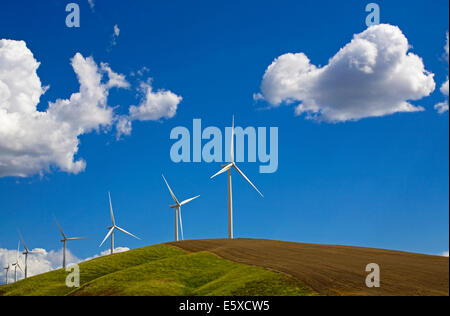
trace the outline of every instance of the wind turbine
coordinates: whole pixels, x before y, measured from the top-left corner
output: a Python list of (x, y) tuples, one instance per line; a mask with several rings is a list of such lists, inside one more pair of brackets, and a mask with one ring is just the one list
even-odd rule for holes
[(11, 265), (14, 266), (14, 282), (17, 282), (17, 268), (19, 268), (23, 273), (23, 270), (20, 265), (19, 261), (20, 245), (20, 240), (18, 243), (18, 247), (16, 255), (16, 262)]
[(170, 193), (176, 204), (175, 205), (171, 205), (170, 208), (175, 209), (175, 241), (179, 241), (178, 228), (178, 220), (179, 218), (180, 226), (181, 230), (182, 240), (184, 240), (183, 231), (182, 221), (181, 210), (181, 206), (185, 205), (186, 204), (199, 197), (200, 195), (197, 196), (183, 201), (180, 203), (175, 196), (168, 183), (163, 174), (162, 176), (163, 178), (170, 192)]
[(83, 239), (87, 238), (85, 237), (81, 237), (67, 238), (62, 229), (55, 216), (54, 218), (56, 223), (60, 231), (63, 238), (61, 241), (63, 244), (63, 268), (67, 267), (66, 266), (66, 247), (67, 241), (71, 241)]
[(234, 161), (234, 115), (233, 117), (231, 137), (231, 160), (229, 164), (223, 165), (221, 170), (212, 176), (211, 179), (224, 172), (228, 172), (228, 239), (234, 239), (233, 232), (233, 218), (232, 195), (232, 190), (231, 169), (233, 168), (264, 198), (263, 194), (256, 188), (256, 187), (238, 167)]
[(8, 281), (9, 271), (11, 269), (11, 265), (9, 263), (8, 266), (3, 269), (6, 270), (6, 285), (8, 285)]
[(27, 261), (29, 253), (30, 254), (39, 254), (42, 252), (35, 252), (29, 251), (23, 238), (19, 230), (18, 232), (19, 236), (23, 244), (24, 248), (24, 252), (22, 253), (25, 257), (25, 280), (28, 276), (28, 266)]
[(108, 192), (110, 208), (111, 219), (112, 221), (112, 226), (106, 228), (110, 230), (109, 231), (106, 236), (102, 242), (99, 247), (101, 247), (110, 235), (111, 237), (111, 254), (115, 253), (114, 252), (114, 230), (116, 229), (137, 239), (139, 240), (141, 239), (137, 237), (123, 229), (117, 226), (116, 226), (114, 217), (111, 199), (110, 192)]

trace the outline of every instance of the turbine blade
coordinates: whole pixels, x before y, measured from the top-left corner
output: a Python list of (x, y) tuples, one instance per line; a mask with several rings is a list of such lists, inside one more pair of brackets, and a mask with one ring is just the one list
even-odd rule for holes
[(115, 221), (113, 211), (112, 205), (110, 192), (108, 192), (109, 199), (110, 209), (111, 217), (113, 225), (114, 227), (115, 225)]
[(28, 254), (43, 254), (43, 252), (41, 251), (30, 251), (32, 252), (28, 252)]
[(83, 239), (87, 239), (87, 237), (74, 237), (72, 238), (66, 238), (67, 241), (79, 240)]
[(58, 226), (61, 233), (64, 239), (66, 239), (66, 237), (60, 225), (55, 216), (54, 215), (54, 219), (57, 225)]
[(199, 194), (198, 196), (185, 200), (184, 201), (180, 203), (180, 206), (184, 205), (195, 199), (196, 199), (201, 196)]
[(233, 163), (230, 163), (228, 164), (223, 167), (222, 168), (222, 169), (211, 177), (211, 179), (229, 170), (233, 165)]
[(28, 249), (21, 234), (19, 230), (17, 230), (21, 241), (22, 241), (25, 251), (28, 252)]
[(233, 164), (233, 166), (244, 179), (246, 179), (249, 184), (263, 197), (264, 197), (263, 195), (256, 187), (246, 176), (236, 165), (237, 164)]
[(184, 240), (183, 226), (182, 222), (181, 207), (179, 207), (179, 219), (180, 223), (181, 235), (181, 239)]
[(116, 227), (112, 227), (109, 231), (108, 233), (102, 242), (99, 247), (101, 247), (103, 244), (112, 233), (115, 228)]
[(18, 247), (16, 255), (16, 262), (18, 262), (18, 259), (20, 251), (20, 241), (19, 239), (18, 246)]
[(231, 141), (231, 152), (230, 150), (231, 156), (231, 162), (234, 162), (234, 116), (233, 114), (232, 124)]
[(164, 176), (163, 174), (162, 176), (169, 190), (172, 197), (177, 204), (179, 204), (179, 203), (176, 197), (170, 187), (167, 181)]
[(121, 228), (116, 226), (116, 228), (122, 232), (131, 236), (139, 240), (141, 240), (140, 238), (132, 234)]

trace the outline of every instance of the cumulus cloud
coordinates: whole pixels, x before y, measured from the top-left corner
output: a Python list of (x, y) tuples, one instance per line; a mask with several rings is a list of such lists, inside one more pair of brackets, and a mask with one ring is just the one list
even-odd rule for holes
[[(58, 269), (62, 267), (62, 262), (63, 250), (54, 251), (54, 250), (49, 251), (40, 248), (36, 248), (31, 251), (39, 254), (28, 255), (28, 275), (32, 276)], [(24, 259), (22, 253), (16, 250), (0, 249), (0, 268), (2, 269), (0, 272), (0, 284), (4, 284), (6, 280), (6, 271), (4, 268), (16, 262), (17, 255), (19, 259), (19, 263), (24, 271)], [(81, 260), (74, 255), (67, 248), (66, 253), (66, 259), (68, 264), (79, 263)], [(14, 267), (11, 267), (8, 277), (10, 283), (14, 281)], [(24, 278), (24, 272), (17, 268), (17, 278), (19, 280)]]
[[(45, 113), (37, 110), (40, 98), (45, 91), (37, 74), (37, 70), (40, 65), (34, 58), (24, 41), (2, 40), (0, 42), (0, 177), (9, 176), (16, 176), (23, 177), (49, 170), (52, 164), (64, 171), (76, 174), (84, 170), (87, 165), (83, 159), (74, 160), (78, 150), (80, 135), (109, 126), (114, 122), (114, 116), (113, 109), (106, 104), (110, 88), (123, 88), (128, 86), (124, 76), (114, 73), (106, 63), (99, 68), (92, 57), (84, 58), (79, 52), (72, 58), (71, 64), (77, 76), (80, 86), (80, 91), (71, 95), (69, 99), (59, 99), (50, 103)], [(106, 74), (107, 79), (106, 84), (102, 81)]]
[(140, 86), (140, 90), (143, 96), (142, 101), (138, 106), (130, 106), (128, 115), (121, 116), (118, 122), (117, 126), (118, 138), (122, 135), (130, 135), (132, 128), (132, 121), (156, 121), (162, 119), (169, 119), (175, 116), (179, 104), (182, 100), (182, 97), (177, 95), (173, 92), (161, 89), (162, 90), (154, 91), (153, 89), (151, 79), (146, 82), (142, 82)]
[(449, 251), (446, 251), (442, 253), (441, 256), (445, 257), (449, 257)]
[[(29, 255), (28, 258), (28, 277), (33, 276), (55, 270), (62, 268), (63, 249), (55, 251), (53, 250), (48, 251), (40, 248), (36, 248), (31, 251), (39, 254)], [(17, 252), (17, 250), (0, 249), (0, 284), (5, 284), (6, 278), (6, 271), (4, 268), (15, 263), (18, 256), (20, 265), (24, 270), (24, 260), (22, 252)], [(66, 259), (67, 265), (76, 264), (111, 254), (109, 250), (103, 251), (99, 254), (83, 259), (78, 258), (67, 249), (66, 252)], [(8, 276), (9, 283), (14, 282), (14, 267), (11, 267)], [(130, 249), (126, 247), (116, 247), (113, 253), (119, 253), (129, 251)], [(24, 278), (24, 272), (17, 268), (17, 279), (19, 280)]]
[(0, 177), (13, 176), (22, 177), (49, 172), (53, 166), (65, 172), (76, 174), (85, 170), (86, 164), (84, 159), (76, 157), (79, 146), (79, 136), (94, 131), (108, 131), (117, 124), (118, 133), (129, 135), (131, 131), (131, 120), (156, 120), (163, 117), (169, 118), (176, 114), (177, 105), (181, 99), (169, 91), (153, 92), (149, 82), (142, 83), (138, 89), (145, 92), (140, 105), (129, 108), (130, 116), (121, 117), (114, 112), (114, 108), (108, 105), (109, 91), (114, 88), (129, 89), (130, 85), (124, 75), (114, 72), (107, 63), (97, 64), (92, 57), (85, 57), (78, 52), (70, 61), (79, 82), (80, 87), (78, 92), (72, 94), (69, 99), (59, 99), (49, 103), (46, 111), (38, 111), (38, 103), (48, 87), (42, 86), (37, 70), (40, 64), (23, 41), (1, 39), (0, 44)]
[[(447, 81), (443, 83), (440, 89), (441, 93), (448, 98), (446, 100), (435, 105), (435, 109), (437, 110), (439, 114), (443, 114), (449, 110), (449, 103), (448, 99), (449, 95), (449, 80), (447, 75)], [(444, 47), (445, 52), (444, 56), (448, 65), (449, 59), (449, 34), (447, 31), (446, 38), (446, 44)]]
[(305, 114), (307, 118), (333, 122), (341, 122), (371, 117), (378, 117), (401, 112), (413, 112), (424, 111), (422, 107), (413, 105), (409, 101), (418, 100), (429, 95), (435, 88), (434, 75), (425, 70), (421, 57), (409, 52), (410, 46), (407, 39), (398, 27), (385, 24), (372, 26), (363, 32), (354, 36), (351, 42), (346, 45), (335, 55), (331, 58), (326, 66), (320, 67), (313, 65), (304, 53), (288, 53), (276, 58), (272, 64), (267, 68), (262, 81), (260, 93), (254, 95), (255, 100), (265, 99), (273, 108), (284, 104), (296, 104), (295, 113), (299, 115)]

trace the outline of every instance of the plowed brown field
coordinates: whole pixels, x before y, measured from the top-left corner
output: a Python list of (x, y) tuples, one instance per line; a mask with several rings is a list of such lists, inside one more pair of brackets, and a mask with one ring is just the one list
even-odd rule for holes
[[(212, 240), (193, 240), (178, 242), (170, 244), (190, 252), (207, 251), (229, 260), (246, 264), (264, 267), (288, 274), (296, 278), (319, 293), (328, 295), (449, 295), (449, 258), (387, 250), (356, 247), (307, 244), (267, 240), (245, 239), (214, 239)], [(381, 288), (368, 288), (365, 284), (365, 280), (368, 273), (364, 269), (368, 263), (377, 263), (381, 270)]]

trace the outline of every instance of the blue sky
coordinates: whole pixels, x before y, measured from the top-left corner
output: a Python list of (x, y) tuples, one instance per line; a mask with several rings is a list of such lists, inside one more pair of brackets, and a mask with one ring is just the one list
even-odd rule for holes
[[(240, 237), (275, 239), (301, 242), (354, 245), (436, 254), (449, 250), (449, 138), (448, 113), (438, 114), (433, 106), (447, 98), (438, 90), (448, 75), (448, 64), (444, 57), (445, 35), (449, 28), (448, 1), (377, 1), (381, 9), (381, 22), (398, 26), (412, 46), (411, 51), (421, 57), (426, 69), (434, 74), (436, 88), (431, 95), (410, 103), (422, 106), (426, 111), (365, 118), (357, 121), (334, 122), (318, 121), (295, 115), (293, 106), (285, 105), (268, 109), (265, 101), (256, 102), (252, 95), (259, 92), (264, 73), (275, 58), (286, 53), (305, 53), (314, 65), (324, 65), (357, 34), (365, 31), (365, 2), (357, 1), (188, 1), (96, 1), (92, 11), (87, 1), (78, 1), (81, 11), (81, 28), (67, 28), (65, 6), (69, 1), (11, 1), (2, 4), (0, 15), (0, 39), (23, 40), (40, 65), (37, 73), (43, 85), (51, 87), (41, 98), (37, 109), (45, 111), (49, 102), (64, 98), (79, 90), (79, 83), (69, 61), (78, 51), (85, 57), (92, 56), (96, 63), (105, 62), (117, 73), (124, 74), (131, 87), (123, 90), (111, 89), (108, 105), (120, 105), (116, 112), (125, 115), (130, 104), (138, 104), (137, 86), (149, 76), (154, 90), (166, 89), (183, 98), (174, 117), (152, 121), (134, 121), (131, 134), (117, 140), (114, 128), (79, 135), (80, 144), (75, 159), (82, 158), (87, 162), (86, 170), (77, 174), (63, 171), (53, 165), (50, 172), (24, 177), (0, 177), (0, 248), (15, 249), (18, 239), (16, 228), (20, 229), (31, 248), (60, 249), (59, 233), (52, 217), (54, 213), (68, 234), (87, 236), (87, 240), (68, 245), (76, 257), (85, 258), (101, 252), (98, 248), (109, 224), (107, 192), (111, 191), (117, 223), (143, 239), (138, 241), (121, 234), (116, 236), (116, 245), (134, 248), (173, 240), (173, 213), (168, 207), (172, 201), (161, 177), (163, 172), (180, 200), (200, 193), (202, 197), (183, 209), (185, 239), (227, 237), (226, 176), (209, 180), (221, 164), (193, 163), (175, 164), (170, 159), (170, 132), (173, 127), (184, 126), (191, 129), (193, 118), (201, 118), (204, 126), (230, 127), (232, 114), (240, 126), (275, 126), (279, 128), (279, 168), (275, 174), (258, 173), (259, 163), (242, 163), (242, 168), (264, 194), (264, 200), (241, 178), (234, 177), (235, 236)], [(114, 24), (120, 28), (120, 34), (112, 45)], [(141, 77), (131, 75), (144, 67), (150, 69)]]

